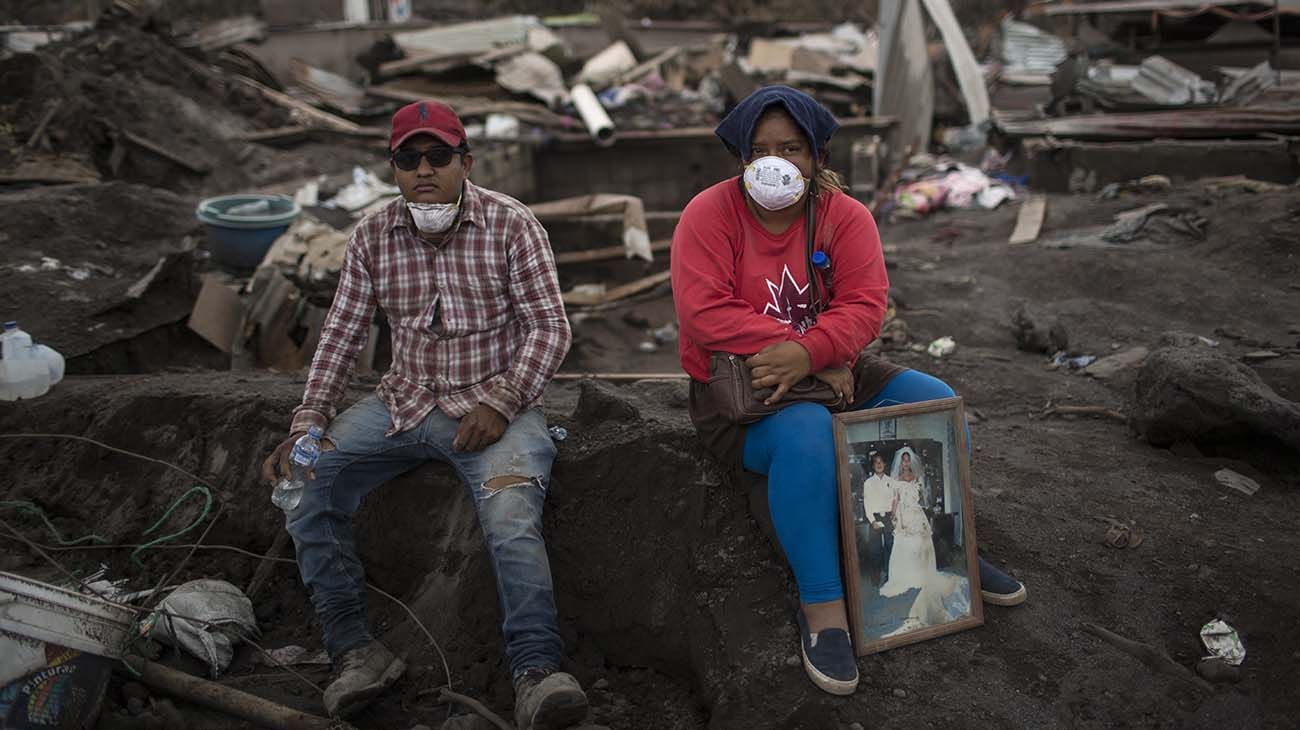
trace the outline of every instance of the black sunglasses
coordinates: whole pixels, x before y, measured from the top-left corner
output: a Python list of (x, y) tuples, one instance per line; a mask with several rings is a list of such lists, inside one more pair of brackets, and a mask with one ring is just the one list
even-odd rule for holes
[(427, 149), (422, 152), (413, 148), (400, 148), (392, 153), (392, 160), (395, 166), (404, 171), (412, 171), (418, 168), (422, 157), (428, 161), (432, 167), (437, 168), (443, 167), (449, 164), (455, 154), (464, 154), (469, 150), (463, 145), (454, 147), (439, 145)]

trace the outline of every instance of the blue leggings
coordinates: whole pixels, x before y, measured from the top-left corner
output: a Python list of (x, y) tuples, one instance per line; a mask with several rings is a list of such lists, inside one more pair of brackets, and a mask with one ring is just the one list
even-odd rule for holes
[[(747, 470), (768, 475), (769, 510), (779, 540), (795, 576), (801, 599), (806, 604), (842, 599), (844, 595), (840, 571), (838, 502), (836, 463), (830, 412), (821, 405), (805, 402), (793, 404), (749, 426), (744, 444), (743, 463)], [(863, 409), (953, 397), (953, 389), (936, 377), (908, 369), (892, 378), (874, 398), (863, 405)]]

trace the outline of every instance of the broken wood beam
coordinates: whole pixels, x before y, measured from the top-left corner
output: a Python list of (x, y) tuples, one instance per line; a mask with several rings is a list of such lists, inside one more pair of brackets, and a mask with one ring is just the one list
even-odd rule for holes
[(592, 294), (572, 292), (567, 292), (562, 295), (563, 303), (570, 306), (597, 306), (622, 300), (650, 289), (670, 280), (672, 271), (663, 271), (608, 290), (600, 294)]
[(34, 149), (43, 137), (46, 129), (50, 123), (63, 106), (64, 100), (60, 98), (54, 101), (42, 117), (37, 126), (26, 142), (26, 147), (30, 149)]
[(324, 111), (281, 92), (276, 91), (258, 82), (243, 76), (234, 76), (235, 80), (259, 94), (267, 100), (289, 110), (308, 124), (346, 132), (364, 134), (365, 128), (355, 123)]
[(1120, 411), (1102, 406), (1084, 405), (1077, 406), (1071, 405), (1049, 406), (1041, 415), (1045, 417), (1056, 415), (1094, 415), (1107, 417), (1124, 423), (1128, 423), (1128, 418)]
[(193, 162), (176, 153), (172, 152), (149, 140), (127, 130), (123, 129), (119, 131), (125, 139), (135, 145), (174, 164), (199, 175), (208, 175), (211, 171), (211, 167), (205, 164)]
[(246, 596), (252, 601), (256, 597), (278, 563), (274, 559), (285, 553), (290, 544), (290, 533), (286, 530), (279, 530), (270, 547), (259, 562), (245, 592)]
[(273, 730), (336, 730), (351, 726), (340, 722), (298, 711), (245, 692), (176, 670), (136, 656), (128, 656), (123, 660), (141, 683), (160, 691), (207, 708), (222, 712)]
[(1198, 677), (1189, 669), (1177, 663), (1166, 654), (1151, 646), (1125, 638), (1095, 624), (1084, 623), (1083, 627), (1085, 631), (1134, 657), (1154, 671), (1180, 679), (1206, 692), (1213, 692), (1213, 687), (1206, 681)]
[[(628, 249), (624, 244), (606, 247), (578, 251), (555, 253), (555, 264), (560, 265), (587, 263), (622, 258), (626, 256)], [(671, 250), (671, 240), (662, 240), (651, 243), (651, 252), (656, 253)], [(623, 216), (617, 216), (621, 220)]]

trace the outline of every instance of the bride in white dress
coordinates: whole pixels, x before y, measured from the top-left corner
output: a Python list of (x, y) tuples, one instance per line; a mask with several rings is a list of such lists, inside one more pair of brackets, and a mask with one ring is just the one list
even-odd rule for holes
[(937, 576), (937, 566), (930, 521), (921, 504), (924, 487), (923, 469), (919, 458), (910, 447), (903, 447), (894, 456), (891, 474), (895, 489), (892, 517), (894, 525), (894, 541), (889, 561), (888, 580), (880, 589), (880, 595), (887, 597), (897, 596), (915, 588), (923, 588), (929, 580)]
[(895, 482), (895, 499), (892, 517), (895, 526), (894, 541), (889, 563), (889, 578), (880, 590), (880, 596), (887, 597), (900, 596), (914, 589), (920, 589), (897, 628), (884, 634), (889, 637), (928, 626), (939, 625), (970, 614), (969, 584), (965, 577), (937, 570), (932, 525), (922, 506), (922, 496), (925, 492), (924, 469), (919, 457), (911, 447), (904, 447), (895, 454), (891, 475)]

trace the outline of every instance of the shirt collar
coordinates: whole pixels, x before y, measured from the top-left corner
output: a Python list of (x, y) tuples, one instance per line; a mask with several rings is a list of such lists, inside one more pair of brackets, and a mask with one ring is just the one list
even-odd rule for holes
[[(464, 183), (461, 198), (461, 208), (458, 225), (466, 221), (475, 224), (481, 228), (486, 227), (482, 192), (467, 179)], [(389, 206), (387, 210), (389, 231), (398, 227), (409, 227), (414, 231), (412, 222), (403, 197), (399, 195)]]

